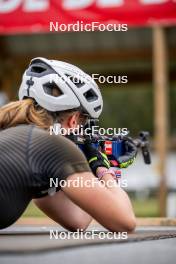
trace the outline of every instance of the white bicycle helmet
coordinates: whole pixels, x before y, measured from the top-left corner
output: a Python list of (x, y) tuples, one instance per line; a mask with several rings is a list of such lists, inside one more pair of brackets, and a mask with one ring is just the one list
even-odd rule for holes
[[(33, 59), (30, 64), (28, 68), (24, 73), (23, 78), (19, 91), (19, 99), (21, 100), (27, 97), (34, 98), (37, 103), (44, 108), (51, 112), (61, 111), (80, 108), (83, 112), (88, 114), (92, 118), (98, 118), (102, 111), (103, 106), (103, 102), (102, 98), (101, 93), (97, 85), (92, 78), (77, 67), (71, 64), (60, 61), (54, 60), (50, 60), (40, 57)], [(59, 91), (59, 95), (57, 96), (51, 94), (52, 87), (56, 87)]]

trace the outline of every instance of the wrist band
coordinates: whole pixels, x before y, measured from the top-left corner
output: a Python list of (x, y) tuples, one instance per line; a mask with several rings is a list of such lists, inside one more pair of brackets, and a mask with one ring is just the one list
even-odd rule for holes
[(100, 179), (106, 174), (111, 174), (112, 175), (114, 179), (116, 179), (116, 175), (114, 171), (115, 170), (104, 168), (102, 168), (100, 172), (99, 170), (96, 174), (97, 178)]

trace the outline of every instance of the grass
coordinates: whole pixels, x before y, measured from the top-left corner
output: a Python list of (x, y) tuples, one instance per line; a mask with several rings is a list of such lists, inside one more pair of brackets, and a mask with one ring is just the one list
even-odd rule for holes
[[(157, 201), (155, 198), (151, 198), (146, 200), (132, 199), (132, 202), (136, 216), (139, 217), (158, 217), (159, 215), (157, 203)], [(30, 203), (30, 204), (26, 210), (23, 215), (23, 217), (45, 217), (45, 214), (40, 211), (33, 203)]]
[(45, 217), (45, 215), (41, 210), (37, 208), (33, 202), (31, 202), (24, 213), (23, 212), (23, 217)]

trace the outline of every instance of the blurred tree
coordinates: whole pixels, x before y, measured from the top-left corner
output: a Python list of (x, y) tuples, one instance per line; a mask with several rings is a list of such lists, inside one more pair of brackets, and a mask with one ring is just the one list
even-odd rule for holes
[(100, 125), (106, 127), (114, 127), (121, 128), (125, 127), (129, 129), (132, 135), (137, 135), (140, 130), (148, 130), (153, 135), (153, 97), (152, 86), (145, 87), (141, 87), (143, 84), (131, 87), (133, 86), (129, 86), (124, 88), (110, 87), (107, 89), (102, 89), (102, 92), (104, 100), (104, 106), (103, 113), (100, 119)]

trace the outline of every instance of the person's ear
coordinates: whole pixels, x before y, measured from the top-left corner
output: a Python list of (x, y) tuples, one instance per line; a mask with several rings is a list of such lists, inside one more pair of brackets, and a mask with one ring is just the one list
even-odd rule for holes
[(79, 118), (80, 114), (81, 113), (77, 112), (73, 114), (68, 118), (67, 122), (67, 126), (71, 128), (74, 128), (78, 126), (79, 124)]

